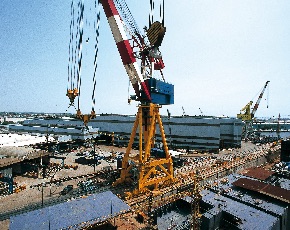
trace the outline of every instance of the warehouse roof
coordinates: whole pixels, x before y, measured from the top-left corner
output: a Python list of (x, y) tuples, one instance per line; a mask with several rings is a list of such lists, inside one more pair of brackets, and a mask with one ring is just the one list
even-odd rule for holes
[(249, 206), (233, 200), (222, 195), (217, 194), (211, 191), (203, 190), (202, 193), (202, 200), (206, 203), (214, 206), (214, 209), (218, 209), (232, 216), (232, 220), (236, 220), (237, 229), (272, 229), (275, 224), (279, 221), (278, 218)]
[(282, 188), (261, 182), (245, 178), (240, 178), (240, 179), (234, 182), (233, 185), (239, 187), (254, 191), (258, 192), (285, 202), (290, 203), (290, 191)]
[(245, 176), (237, 174), (232, 174), (228, 176), (227, 175), (228, 181), (228, 183), (224, 184), (223, 183), (219, 183), (219, 188), (216, 189), (218, 193), (218, 191), (224, 191), (225, 196), (226, 196), (244, 204), (248, 204), (253, 207), (257, 207), (259, 209), (266, 211), (267, 213), (271, 212), (274, 215), (282, 215), (285, 211), (286, 208), (287, 209), (288, 205), (280, 202), (274, 202), (271, 198), (269, 201), (268, 197), (262, 196), (258, 193), (248, 193), (247, 191), (243, 191), (242, 193), (241, 189), (234, 188), (232, 184), (240, 178), (246, 178)]
[(110, 191), (108, 191), (101, 193), (92, 195), (86, 198), (79, 199), (67, 202), (44, 208), (19, 215), (10, 217), (10, 230), (23, 229), (41, 229), (45, 230), (48, 229), (68, 229), (66, 228), (81, 226), (89, 224), (101, 222), (111, 217), (116, 216), (123, 212), (127, 211), (131, 208)]
[(266, 170), (262, 168), (254, 167), (256, 168), (250, 168), (244, 171), (242, 174), (246, 176), (262, 180), (266, 180), (269, 177), (274, 174), (274, 172), (267, 170)]

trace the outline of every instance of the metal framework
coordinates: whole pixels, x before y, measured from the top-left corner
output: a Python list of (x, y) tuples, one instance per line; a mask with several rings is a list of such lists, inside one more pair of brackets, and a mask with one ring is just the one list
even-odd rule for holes
[[(122, 168), (120, 178), (113, 184), (116, 185), (125, 182), (133, 182), (133, 177), (132, 170), (135, 166), (138, 170), (138, 187), (133, 191), (133, 195), (144, 192), (150, 187), (150, 186), (157, 190), (161, 183), (166, 184), (174, 181), (173, 172), (173, 165), (171, 157), (169, 153), (162, 122), (159, 112), (161, 106), (151, 103), (148, 105), (139, 105), (138, 111), (128, 146), (122, 162)], [(154, 147), (156, 132), (156, 126), (159, 125), (160, 134), (162, 139), (163, 147), (165, 154), (165, 158), (153, 158), (150, 153), (152, 147)], [(130, 156), (134, 140), (137, 134), (139, 130), (139, 154), (136, 156)]]
[(253, 101), (251, 101), (241, 109), (239, 114), (237, 114), (237, 118), (242, 119), (245, 123), (242, 134), (242, 138), (248, 138), (253, 132), (253, 120), (256, 112), (259, 106), (260, 102), (267, 87), (270, 81), (266, 81), (266, 82), (254, 106), (251, 112), (251, 107), (253, 103)]
[(194, 184), (192, 197), (191, 206), (192, 212), (192, 216), (191, 229), (194, 230), (199, 230), (200, 228), (201, 215), (199, 210), (200, 206), (199, 204), (202, 198), (201, 194), (200, 193), (199, 183), (200, 181), (200, 177), (197, 172), (196, 172), (194, 176)]

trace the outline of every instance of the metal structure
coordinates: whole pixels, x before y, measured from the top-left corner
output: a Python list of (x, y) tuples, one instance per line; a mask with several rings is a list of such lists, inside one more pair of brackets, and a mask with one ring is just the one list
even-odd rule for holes
[(278, 139), (281, 139), (281, 133), (280, 120), (281, 118), (280, 113), (279, 113), (277, 121), (277, 126), (276, 131)]
[(183, 115), (181, 116), (187, 116), (185, 112), (185, 110), (183, 106), (182, 107)]
[[(174, 181), (173, 174), (173, 163), (168, 151), (164, 130), (158, 109), (163, 105), (174, 104), (174, 86), (166, 82), (162, 71), (165, 66), (159, 49), (166, 31), (164, 24), (164, 0), (160, 4), (160, 21), (154, 21), (154, 1), (150, 1), (151, 5), (151, 11), (149, 17), (149, 28), (144, 28), (146, 35), (142, 35), (125, 1), (126, 0), (98, 0), (99, 6), (102, 5), (123, 64), (135, 93), (130, 99), (138, 101), (139, 105), (138, 111), (128, 146), (126, 153), (123, 159), (120, 178), (114, 183), (115, 185), (130, 181), (138, 180), (138, 185), (132, 194), (137, 194), (145, 191), (149, 188), (158, 189), (159, 185), (169, 183)], [(80, 96), (80, 89), (81, 57), (82, 59), (81, 47), (83, 32), (83, 16), (84, 6), (81, 0), (78, 5), (80, 10), (79, 16), (77, 22), (80, 23), (77, 33), (80, 37), (77, 51), (78, 55), (78, 68), (76, 72), (77, 80), (75, 84), (70, 84), (67, 91), (67, 95), (70, 100), (70, 105), (74, 107), (74, 99)], [(162, 138), (164, 157), (156, 159), (151, 156), (151, 149), (155, 147), (155, 136), (158, 132), (157, 127)], [(96, 117), (94, 106), (94, 91), (92, 98), (93, 104), (91, 114), (82, 114), (79, 108), (79, 100), (76, 117), (82, 119), (85, 125), (92, 119)], [(139, 153), (137, 157), (130, 157), (134, 139), (139, 134)], [(96, 47), (98, 46), (98, 25), (96, 28)], [(96, 48), (96, 52), (94, 65), (96, 71), (96, 58), (98, 49)], [(137, 169), (139, 175), (134, 175), (133, 171)], [(97, 25), (100, 19), (99, 12), (97, 15)], [(94, 70), (94, 90), (96, 83)], [(72, 60), (76, 61), (77, 57), (72, 56)], [(155, 78), (158, 74), (160, 79)], [(95, 1), (95, 8), (98, 2)], [(77, 88), (73, 87), (77, 84)]]
[(242, 119), (245, 123), (244, 129), (242, 135), (243, 138), (248, 138), (253, 132), (253, 120), (255, 116), (255, 114), (259, 106), (261, 100), (268, 85), (270, 81), (266, 81), (266, 82), (253, 108), (251, 110), (251, 107), (253, 103), (253, 101), (251, 101), (241, 109), (239, 114), (237, 114), (237, 118)]
[(192, 220), (191, 225), (191, 229), (194, 230), (199, 230), (200, 228), (201, 217), (202, 215), (200, 213), (200, 202), (202, 198), (201, 194), (200, 193), (199, 183), (201, 179), (199, 175), (197, 170), (194, 176), (193, 191), (191, 202)]
[[(103, 7), (124, 66), (134, 89), (136, 95), (131, 98), (140, 102), (137, 115), (134, 124), (128, 146), (122, 162), (122, 168), (120, 177), (113, 185), (126, 182), (133, 182), (136, 178), (138, 184), (132, 194), (142, 193), (150, 187), (157, 189), (161, 183), (173, 182), (173, 165), (172, 160), (169, 154), (163, 127), (159, 112), (159, 108), (163, 105), (172, 104), (174, 100), (173, 96), (173, 85), (165, 82), (162, 71), (164, 65), (159, 48), (162, 42), (165, 33), (164, 20), (164, 1), (163, 4), (163, 14), (161, 14), (161, 22), (153, 22), (152, 14), (149, 20), (149, 28), (146, 30), (147, 36), (142, 36), (137, 27), (125, 1), (102, 0), (101, 3)], [(151, 150), (154, 146), (155, 142), (156, 128), (157, 124), (159, 127), (159, 131), (162, 138), (164, 158), (160, 159), (151, 158)], [(139, 156), (130, 156), (134, 140), (138, 132), (139, 138)], [(162, 75), (162, 81), (152, 77), (155, 70)], [(119, 12), (120, 11), (125, 19), (130, 19), (125, 27)], [(129, 40), (126, 34), (127, 30), (131, 31)], [(141, 66), (140, 68), (136, 59), (140, 58)], [(134, 168), (138, 170), (138, 175), (134, 175)]]

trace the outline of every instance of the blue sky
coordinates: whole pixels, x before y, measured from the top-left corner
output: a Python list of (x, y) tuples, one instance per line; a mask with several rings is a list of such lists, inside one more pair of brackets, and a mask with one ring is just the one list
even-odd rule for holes
[[(179, 1), (167, 0), (165, 7), (165, 23), (167, 30), (161, 49), (166, 67), (164, 71), (166, 80), (175, 85), (175, 104), (163, 107), (160, 112), (165, 115), (167, 107), (173, 115), (182, 115), (182, 105), (188, 115), (199, 115), (201, 109), (205, 115), (218, 115), (235, 116), (243, 106), (251, 100), (257, 101), (257, 95), (267, 80), (270, 80), (269, 89), (269, 108), (267, 108), (267, 91), (255, 116), (262, 117), (277, 117), (280, 112), (283, 117), (290, 117), (290, 80), (290, 1), (254, 0), (183, 0)], [(69, 102), (66, 96), (70, 14), (70, 0), (31, 0), (27, 1), (11, 0), (0, 2), (0, 63), (0, 83), (1, 87), (0, 100), (0, 111), (66, 112)], [(96, 111), (103, 113), (135, 114), (137, 110), (135, 103), (127, 105), (128, 89), (128, 79), (103, 12), (101, 16), (98, 69), (97, 74)], [(126, 0), (128, 5), (140, 29), (148, 25), (149, 1)], [(92, 76), (84, 70), (81, 108), (84, 113), (89, 113), (91, 108), (91, 92)], [(92, 68), (88, 61), (83, 68)], [(68, 112), (75, 112), (71, 107)]]

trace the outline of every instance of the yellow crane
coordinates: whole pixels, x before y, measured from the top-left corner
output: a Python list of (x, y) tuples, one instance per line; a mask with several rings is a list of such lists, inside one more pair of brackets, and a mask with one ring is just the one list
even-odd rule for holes
[(257, 100), (257, 101), (252, 109), (251, 108), (253, 101), (251, 101), (248, 103), (241, 109), (239, 114), (237, 114), (237, 118), (242, 119), (245, 123), (244, 130), (243, 128), (242, 138), (247, 138), (252, 134), (253, 130), (252, 125), (255, 114), (259, 106), (260, 102), (267, 87), (270, 81), (266, 81), (266, 82)]

